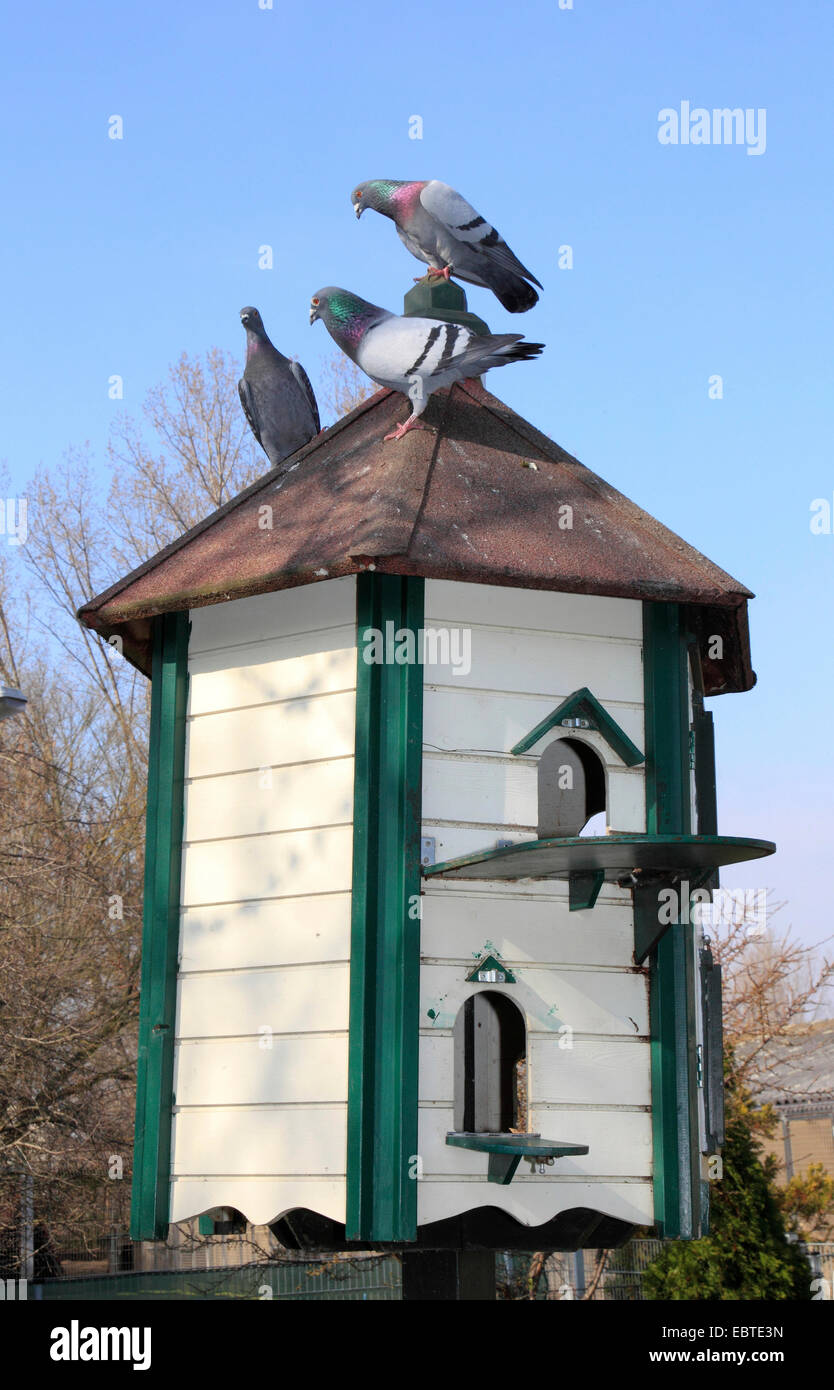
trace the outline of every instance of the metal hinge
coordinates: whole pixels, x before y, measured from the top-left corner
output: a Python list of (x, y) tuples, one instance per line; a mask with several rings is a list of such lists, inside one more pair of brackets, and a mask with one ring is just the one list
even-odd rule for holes
[(420, 854), (421, 864), (424, 867), (434, 865), (436, 861), (436, 841), (435, 837), (422, 837)]

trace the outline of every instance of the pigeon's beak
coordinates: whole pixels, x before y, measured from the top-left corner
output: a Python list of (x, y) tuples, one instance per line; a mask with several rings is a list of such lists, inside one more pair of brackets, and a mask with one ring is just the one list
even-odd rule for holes
[(358, 220), (360, 218), (364, 209), (361, 199), (355, 205), (355, 215)]
[(309, 316), (309, 320), (311, 327), (314, 322), (318, 320), (319, 314), (318, 306), (311, 306)]

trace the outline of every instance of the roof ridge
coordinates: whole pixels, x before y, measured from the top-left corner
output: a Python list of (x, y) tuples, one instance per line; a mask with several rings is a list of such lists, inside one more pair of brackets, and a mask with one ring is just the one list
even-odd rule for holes
[(105, 635), (122, 632), (127, 657), (146, 670), (150, 625), (155, 616), (359, 573), (371, 565), (383, 572), (495, 585), (686, 605), (698, 631), (721, 634), (728, 644), (725, 656), (705, 665), (706, 693), (750, 689), (755, 680), (750, 663), (745, 603), (751, 591), (474, 380), (468, 379), (432, 396), (423, 421), (430, 430), (411, 431), (394, 445), (382, 441), (401, 414), (402, 394), (384, 387), (278, 465), (78, 610), (79, 620)]
[[(544, 442), (544, 451), (552, 456), (554, 451), (559, 455), (551, 460), (560, 464), (574, 464), (593, 484), (592, 489), (608, 500), (615, 499), (629, 511), (634, 519), (649, 516), (667, 535), (672, 546), (679, 554), (695, 554), (734, 586), (740, 598), (754, 598), (754, 593), (681, 536), (579, 460), (538, 430), (500, 399), (493, 396), (478, 381), (477, 386), (482, 399), (472, 391), (466, 391), (469, 396), (527, 442)], [(464, 388), (474, 385), (474, 380), (459, 383)]]

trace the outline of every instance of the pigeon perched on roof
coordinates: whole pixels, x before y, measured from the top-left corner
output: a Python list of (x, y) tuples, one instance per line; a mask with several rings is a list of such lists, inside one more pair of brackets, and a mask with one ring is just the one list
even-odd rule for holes
[(310, 324), (321, 318), (334, 341), (367, 375), (382, 386), (405, 393), (412, 403), (412, 415), (385, 439), (399, 439), (411, 428), (426, 428), (417, 422), (434, 392), (461, 380), (477, 377), (492, 367), (536, 357), (545, 345), (525, 341), (521, 334), (479, 335), (462, 325), (429, 318), (398, 316), (342, 288), (329, 286), (318, 291), (311, 298)]
[(415, 257), (430, 265), (429, 275), (454, 276), (473, 284), (490, 288), (508, 311), (515, 313), (529, 310), (538, 302), (538, 296), (529, 281), (542, 288), (540, 282), (521, 263), (495, 229), (458, 193), (439, 180), (416, 182), (376, 179), (358, 185), (350, 196), (358, 219), (368, 206), (392, 219), (404, 244)]
[(238, 384), (240, 400), (248, 423), (257, 441), (275, 467), (314, 437), (320, 430), (319, 412), (311, 383), (302, 365), (286, 357), (274, 347), (266, 333), (259, 311), (250, 305), (240, 311), (241, 321), (246, 331), (247, 351), (244, 373)]

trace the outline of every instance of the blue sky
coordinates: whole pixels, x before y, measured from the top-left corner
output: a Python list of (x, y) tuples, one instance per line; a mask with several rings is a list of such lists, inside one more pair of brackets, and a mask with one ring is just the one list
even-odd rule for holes
[[(469, 303), (497, 331), (519, 330), (548, 344), (542, 359), (492, 375), (489, 386), (521, 413), (756, 592), (750, 618), (757, 689), (711, 701), (717, 725), (721, 830), (777, 839), (778, 857), (723, 878), (742, 887), (767, 886), (790, 904), (778, 918), (812, 941), (831, 932), (826, 869), (832, 820), (831, 619), (834, 535), (811, 535), (810, 503), (832, 495), (832, 154), (830, 98), (834, 11), (827, 0), (636, 3), (625, 0), (500, 4), (344, 5), (228, 0), (58, 4), (6, 8), (1, 58), (5, 198), (0, 451), (20, 492), (38, 464), (57, 462), (66, 447), (90, 441), (106, 487), (110, 375), (124, 377), (124, 408), (133, 411), (183, 350), (196, 354), (215, 344), (242, 355), (241, 304), (256, 303), (276, 344), (302, 359), (314, 381), (331, 345), (322, 327), (308, 328), (306, 307), (314, 289), (335, 282), (396, 310), (418, 269), (383, 218), (354, 219), (348, 197), (355, 182), (374, 177), (438, 177), (457, 187), (500, 231), (546, 287), (538, 307), (512, 317), (485, 291), (470, 288)], [(660, 145), (657, 113), (682, 103), (766, 111), (766, 148), (757, 156), (741, 145)], [(274, 270), (258, 270), (258, 247), (274, 247)], [(111, 115), (123, 117), (124, 139), (107, 138)], [(573, 247), (574, 269), (557, 268), (561, 245)], [(724, 399), (709, 399), (709, 377), (722, 376)], [(412, 115), (423, 118), (423, 139), (408, 138)]]

